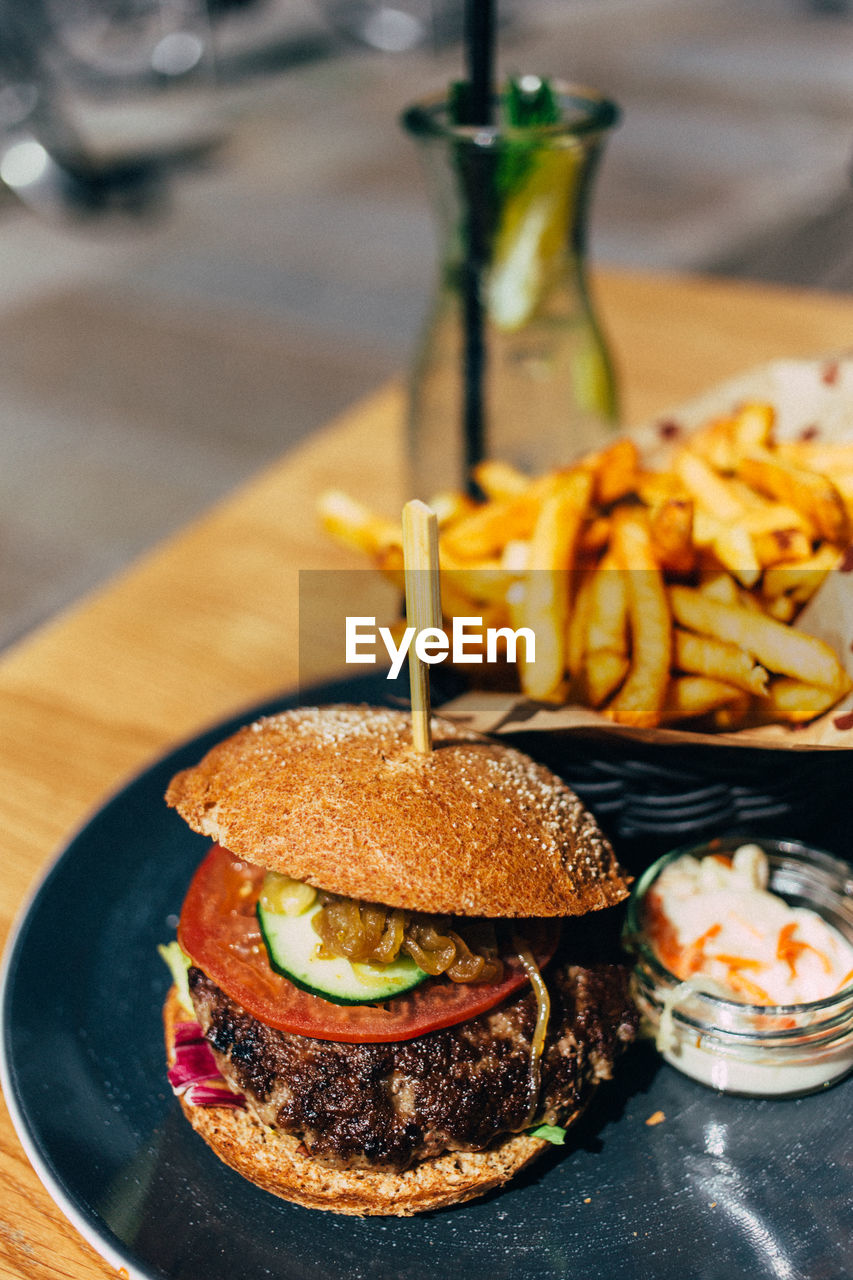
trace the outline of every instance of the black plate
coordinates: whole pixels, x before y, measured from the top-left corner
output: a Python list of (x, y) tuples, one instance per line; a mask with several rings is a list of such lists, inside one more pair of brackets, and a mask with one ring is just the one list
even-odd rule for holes
[[(7, 952), (3, 1015), (3, 1083), (13, 1119), (36, 1169), (56, 1201), (99, 1252), (134, 1275), (185, 1280), (343, 1278), (350, 1280), (480, 1280), (612, 1280), (613, 1276), (721, 1280), (743, 1275), (801, 1280), (848, 1275), (853, 1166), (850, 1156), (853, 1104), (851, 1082), (797, 1101), (755, 1101), (718, 1096), (637, 1049), (623, 1063), (618, 1082), (603, 1088), (567, 1148), (549, 1153), (529, 1174), (479, 1202), (415, 1219), (355, 1219), (301, 1209), (259, 1191), (219, 1162), (186, 1123), (166, 1083), (160, 1009), (169, 980), (155, 946), (170, 939), (187, 883), (208, 842), (191, 832), (161, 801), (167, 781), (238, 721), (210, 731), (156, 764), (109, 801), (72, 840), (37, 892)], [(316, 701), (355, 696), (379, 702), (382, 685), (366, 682), (322, 690)], [(658, 1110), (666, 1119), (651, 1128), (645, 1122)]]

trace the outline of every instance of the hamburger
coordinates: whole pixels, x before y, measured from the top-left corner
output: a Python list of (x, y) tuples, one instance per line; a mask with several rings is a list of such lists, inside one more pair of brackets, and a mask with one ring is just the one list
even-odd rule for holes
[[(413, 750), (410, 716), (394, 710), (341, 705), (285, 711), (244, 727), (171, 781), (165, 798), (192, 827), (216, 842), (191, 880), (171, 957), (176, 978), (163, 1011), (171, 1078), (189, 1122), (223, 1160), (258, 1186), (301, 1205), (352, 1214), (411, 1214), (471, 1199), (505, 1182), (562, 1136), (636, 1032), (625, 967), (601, 954), (610, 909), (627, 896), (627, 880), (591, 815), (560, 778), (519, 751), (434, 717), (432, 753)], [(185, 1086), (197, 1060), (208, 1063), (195, 1090)]]

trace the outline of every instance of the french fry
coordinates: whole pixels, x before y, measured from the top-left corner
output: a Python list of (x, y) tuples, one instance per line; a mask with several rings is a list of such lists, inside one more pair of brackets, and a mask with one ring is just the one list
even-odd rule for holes
[(652, 511), (650, 519), (651, 536), (655, 556), (662, 569), (681, 574), (688, 573), (695, 567), (696, 553), (692, 538), (694, 511), (692, 499), (669, 498)]
[[(550, 687), (546, 687), (546, 679), (541, 680), (541, 693), (534, 678), (526, 680), (525, 674), (534, 670), (535, 664), (530, 663), (526, 641), (517, 649), (516, 665), (522, 690), (530, 697), (539, 701), (555, 703), (561, 701), (568, 688), (568, 682), (562, 678)], [(513, 584), (507, 599), (510, 626), (516, 631), (523, 627), (530, 627), (532, 617), (528, 599), (529, 582), (520, 581)], [(536, 639), (536, 659), (543, 652), (538, 633)], [(551, 639), (549, 633), (544, 636), (544, 643)]]
[(505, 500), (518, 496), (523, 493), (530, 487), (531, 479), (517, 468), (508, 463), (499, 460), (487, 459), (477, 464), (473, 471), (474, 480), (487, 499)]
[(734, 416), (731, 423), (731, 433), (734, 455), (765, 447), (770, 443), (775, 421), (775, 412), (772, 406), (765, 402), (748, 402), (741, 406)]
[(800, 468), (833, 476), (839, 473), (853, 473), (853, 443), (838, 443), (811, 441), (797, 441), (793, 442), (779, 442), (776, 446), (774, 452), (779, 459)]
[(732, 732), (742, 727), (750, 715), (754, 699), (748, 693), (741, 691), (740, 698), (733, 698), (723, 705), (713, 710), (711, 714), (715, 730), (722, 732)]
[(611, 650), (599, 649), (587, 653), (584, 666), (583, 678), (588, 704), (594, 708), (602, 706), (618, 689), (627, 675), (630, 665), (628, 655)]
[(465, 559), (476, 561), (496, 555), (508, 539), (528, 539), (532, 531), (539, 505), (523, 494), (516, 498), (491, 502), (475, 510), (468, 516), (461, 519), (444, 533), (444, 543), (446, 550), (460, 561)]
[(729, 704), (739, 704), (742, 696), (740, 689), (721, 681), (698, 675), (685, 675), (671, 679), (661, 711), (661, 721), (665, 723), (704, 716)]
[(629, 668), (628, 645), (628, 623), (629, 593), (628, 574), (620, 568), (615, 556), (611, 551), (592, 575), (586, 622), (586, 651), (583, 670), (583, 680), (589, 703), (594, 707), (602, 705), (622, 683)]
[(577, 679), (581, 674), (587, 649), (587, 634), (594, 577), (594, 573), (590, 573), (582, 578), (576, 592), (570, 612), (566, 644), (566, 668), (572, 678)]
[(841, 495), (830, 479), (819, 473), (805, 470), (778, 459), (766, 451), (757, 451), (739, 458), (738, 473), (758, 490), (792, 506), (808, 520), (818, 534), (832, 542), (843, 542), (849, 534), (850, 523)]
[(761, 577), (761, 566), (756, 555), (751, 536), (740, 522), (727, 523), (704, 510), (695, 510), (693, 522), (694, 538), (697, 547), (710, 549), (720, 564), (724, 565), (744, 587), (752, 587)]
[(800, 607), (792, 595), (781, 595), (765, 602), (764, 611), (771, 617), (783, 623), (791, 623), (799, 610)]
[(506, 542), (512, 539), (529, 539), (536, 524), (543, 498), (554, 487), (553, 477), (547, 476), (531, 483), (525, 491), (513, 497), (487, 503), (460, 519), (445, 532), (444, 543), (446, 550), (459, 560), (478, 561), (498, 555)]
[(671, 649), (671, 619), (662, 574), (653, 554), (647, 519), (638, 509), (622, 508), (614, 519), (612, 553), (620, 567), (627, 570), (628, 604), (632, 651), (629, 671), (618, 693), (605, 710), (606, 715), (617, 722), (642, 727), (653, 726), (659, 719), (668, 684)]
[(402, 545), (389, 545), (377, 550), (374, 556), (376, 568), (385, 578), (403, 592), (405, 588), (404, 569), (404, 561)]
[(529, 542), (528, 571), (555, 570), (566, 573), (570, 568), (592, 495), (593, 479), (586, 471), (578, 469), (561, 477), (559, 485), (541, 502), (535, 526)]
[(716, 470), (723, 472), (735, 471), (735, 459), (746, 451), (767, 446), (771, 439), (775, 416), (774, 408), (765, 402), (746, 402), (732, 416), (714, 420), (691, 433), (689, 444), (691, 450), (701, 455)]
[[(495, 592), (490, 599), (485, 590), (494, 585), (496, 575), (492, 570), (446, 568), (440, 557), (442, 611), (445, 618), (464, 617), (482, 617), (483, 628), (503, 626), (507, 621), (506, 593), (513, 578), (505, 574), (502, 593)], [(402, 547), (390, 546), (378, 552), (375, 558), (376, 567), (384, 577), (403, 592), (405, 588), (404, 564)]]
[(592, 472), (595, 480), (594, 501), (602, 506), (609, 506), (633, 492), (635, 488), (639, 459), (636, 443), (629, 438), (623, 437), (599, 452), (584, 456), (579, 465)]
[(442, 584), (451, 584), (460, 592), (469, 597), (472, 602), (500, 602), (505, 600), (507, 592), (512, 582), (519, 577), (519, 572), (506, 569), (499, 559), (485, 560), (477, 565), (459, 561), (447, 551), (440, 541), (439, 549)]
[(485, 606), (495, 606), (503, 608), (509, 587), (519, 576), (488, 568), (468, 570), (464, 568), (446, 568), (442, 564), (441, 571), (442, 590), (454, 591), (458, 599), (467, 601), (467, 614), (480, 614)]
[(838, 566), (843, 555), (839, 550), (823, 543), (811, 557), (794, 565), (768, 568), (763, 575), (762, 584), (762, 591), (765, 597), (773, 598), (789, 592), (799, 604), (808, 600), (830, 571)]
[(812, 543), (800, 527), (783, 527), (752, 534), (752, 543), (756, 558), (761, 566), (767, 567), (782, 563), (787, 563), (807, 560), (812, 554)]
[(706, 462), (686, 449), (681, 449), (675, 459), (676, 472), (694, 499), (698, 508), (694, 515), (694, 532), (697, 546), (710, 547), (720, 562), (732, 572), (744, 586), (753, 586), (760, 576), (761, 567), (754, 550), (751, 537), (744, 524), (747, 508), (730, 484), (717, 475)]
[(691, 495), (677, 475), (672, 472), (656, 472), (639, 470), (637, 474), (636, 483), (636, 492), (642, 503), (650, 508), (654, 508), (671, 499), (689, 499)]
[(619, 565), (615, 552), (610, 552), (592, 575), (586, 641), (588, 650), (606, 649), (627, 655), (628, 597), (628, 575)]
[(748, 653), (734, 645), (709, 636), (701, 635), (675, 628), (674, 633), (673, 664), (681, 673), (705, 676), (734, 686), (748, 693), (761, 694), (767, 689), (768, 676), (766, 670), (754, 661)]
[(731, 416), (713, 420), (691, 433), (689, 440), (690, 451), (697, 453), (717, 471), (727, 473), (734, 472), (737, 457), (748, 450), (766, 446), (771, 438), (775, 415), (772, 405), (762, 402), (746, 402)]
[(523, 573), (528, 567), (530, 546), (529, 541), (515, 539), (507, 542), (503, 548), (500, 561), (502, 568), (514, 575)]
[(759, 664), (772, 673), (791, 676), (808, 684), (835, 691), (836, 695), (846, 690), (850, 683), (834, 651), (821, 640), (746, 608), (719, 603), (689, 587), (672, 586), (668, 594), (674, 617), (681, 626), (698, 633), (726, 640), (751, 654)]
[(561, 483), (560, 489), (543, 501), (531, 539), (529, 565), (523, 599), (514, 615), (519, 625), (531, 628), (536, 638), (535, 662), (530, 662), (527, 653), (519, 662), (522, 689), (532, 698), (546, 700), (553, 697), (562, 683), (566, 666), (566, 638), (569, 614), (569, 572), (581, 526), (592, 494), (593, 478), (588, 472), (578, 470)]
[(731, 472), (734, 468), (733, 424), (732, 418), (718, 418), (691, 432), (689, 443), (690, 451), (697, 454), (717, 472)]
[(784, 528), (798, 529), (809, 538), (814, 537), (814, 529), (811, 523), (799, 512), (789, 505), (767, 499), (737, 482), (731, 481), (732, 487), (744, 503), (746, 509), (743, 518), (743, 524), (753, 535)]
[(849, 518), (853, 523), (853, 472), (847, 472), (839, 473), (837, 472), (833, 474), (833, 481), (847, 509)]
[(442, 576), (441, 584), (442, 598), (442, 614), (449, 622), (456, 618), (475, 617), (481, 621), (484, 631), (489, 628), (499, 629), (509, 624), (509, 610), (505, 601), (497, 603), (474, 603), (460, 592), (455, 592)]
[(711, 599), (728, 604), (737, 604), (739, 599), (738, 588), (732, 576), (727, 571), (717, 570), (705, 575), (700, 582), (697, 591)]
[(471, 498), (464, 494), (450, 491), (443, 491), (434, 495), (429, 501), (428, 505), (436, 516), (439, 528), (442, 529), (456, 522), (473, 511), (476, 507)]
[(837, 700), (837, 694), (826, 688), (819, 687), (794, 679), (782, 677), (771, 682), (766, 695), (757, 704), (762, 715), (766, 720), (794, 723), (805, 723), (823, 714), (832, 707)]
[(743, 519), (746, 509), (744, 504), (729, 485), (702, 458), (685, 449), (679, 450), (674, 463), (675, 471), (700, 508), (720, 522), (732, 523)]
[(324, 529), (339, 543), (351, 549), (373, 556), (388, 547), (402, 546), (402, 532), (399, 524), (376, 514), (366, 506), (339, 490), (328, 490), (322, 494), (318, 502), (318, 513)]

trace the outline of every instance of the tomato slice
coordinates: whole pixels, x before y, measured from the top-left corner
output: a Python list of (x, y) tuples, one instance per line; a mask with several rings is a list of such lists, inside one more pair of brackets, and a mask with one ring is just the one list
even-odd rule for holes
[[(490, 1009), (524, 986), (528, 979), (516, 960), (507, 959), (504, 979), (493, 984), (458, 984), (443, 978), (434, 979), (382, 1005), (337, 1005), (296, 987), (271, 968), (254, 911), (265, 871), (238, 859), (219, 846), (214, 846), (194, 875), (182, 910), (178, 933), (179, 943), (195, 964), (228, 995), (261, 1022), (284, 1031), (319, 1039), (349, 1043), (402, 1041), (470, 1019)], [(541, 966), (554, 954), (559, 936), (559, 922), (546, 920), (518, 920), (518, 931), (529, 941)]]

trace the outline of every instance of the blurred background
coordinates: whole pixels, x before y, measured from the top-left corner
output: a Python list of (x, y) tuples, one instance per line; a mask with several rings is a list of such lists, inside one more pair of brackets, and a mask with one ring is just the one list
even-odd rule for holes
[[(405, 104), (461, 75), (461, 0), (17, 0), (0, 0), (0, 641), (5, 646), (108, 576), (407, 363), (432, 287), (436, 240), (416, 156), (397, 119)], [(620, 102), (625, 115), (604, 156), (591, 217), (593, 263), (641, 269), (711, 273), (840, 291), (853, 290), (853, 12), (840, 0), (502, 0), (498, 63), (503, 72), (535, 71), (591, 85)]]

